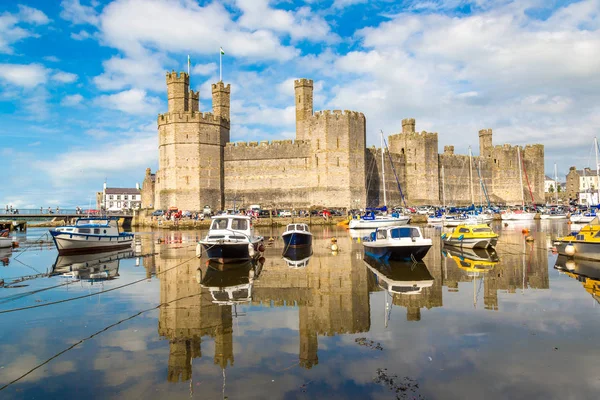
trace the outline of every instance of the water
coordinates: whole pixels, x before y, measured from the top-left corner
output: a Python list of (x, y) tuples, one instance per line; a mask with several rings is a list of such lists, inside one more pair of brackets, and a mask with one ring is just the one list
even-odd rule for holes
[[(281, 258), (282, 242), (276, 235), (284, 229), (262, 230), (262, 234), (275, 240), (264, 253), (264, 264), (221, 271), (195, 257), (195, 241), (205, 232), (140, 232), (141, 244), (133, 253), (113, 254), (111, 259), (87, 260), (98, 272), (97, 277), (119, 275), (110, 280), (90, 279), (83, 268), (71, 278), (61, 275), (28, 280), (0, 290), (0, 311), (21, 310), (0, 313), (0, 382), (2, 398), (197, 398), (208, 399), (315, 398), (400, 399), (425, 398), (464, 399), (549, 398), (596, 399), (600, 390), (600, 351), (596, 341), (599, 328), (598, 282), (563, 273), (554, 268), (557, 257), (547, 250), (553, 238), (572, 229), (565, 222), (545, 221), (524, 225), (494, 226), (501, 236), (496, 252), (474, 263), (471, 258), (442, 251), (438, 239), (422, 264), (384, 267), (363, 261), (362, 245), (340, 228), (314, 228), (314, 253), (306, 267), (292, 268)], [(56, 262), (61, 272), (68, 271), (70, 260), (58, 259), (53, 245), (45, 238), (35, 243), (46, 230), (34, 229), (19, 237), (20, 250), (0, 257), (9, 264), (0, 269), (1, 278), (7, 283), (20, 276), (46, 273)], [(600, 281), (600, 267), (592, 262), (585, 271)], [(329, 249), (330, 237), (337, 237), (340, 251), (334, 254)], [(427, 236), (439, 238), (440, 229), (424, 228)], [(526, 227), (535, 241), (526, 244), (522, 230)]]

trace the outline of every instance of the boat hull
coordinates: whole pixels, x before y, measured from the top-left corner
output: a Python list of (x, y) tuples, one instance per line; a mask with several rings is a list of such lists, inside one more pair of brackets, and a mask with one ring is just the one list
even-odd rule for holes
[(431, 244), (425, 244), (398, 246), (376, 246), (366, 242), (364, 243), (364, 248), (366, 255), (378, 258), (388, 258), (392, 260), (403, 261), (415, 260), (418, 261), (422, 260), (432, 246)]
[(566, 247), (569, 245), (573, 245), (575, 250), (574, 254), (570, 257), (583, 259), (594, 260), (600, 261), (600, 243), (569, 242), (565, 241), (566, 242), (560, 242), (556, 247), (559, 255), (569, 256), (566, 251)]
[(532, 213), (503, 213), (500, 218), (504, 221), (530, 221), (534, 220), (536, 214)]
[(10, 238), (0, 237), (0, 248), (11, 248), (12, 246), (12, 238)]
[(460, 248), (468, 248), (475, 249), (473, 248), (484, 249), (496, 246), (498, 239), (497, 237), (493, 238), (466, 238), (461, 240), (453, 238), (444, 239), (444, 245), (449, 246)]
[(312, 243), (312, 236), (310, 233), (298, 232), (287, 232), (281, 235), (284, 242), (284, 249), (298, 248), (307, 247), (311, 247)]
[(545, 220), (562, 219), (566, 219), (567, 217), (567, 216), (562, 214), (552, 215), (546, 214), (542, 214), (540, 217), (540, 219)]
[(112, 251), (131, 247), (133, 242), (133, 234), (106, 237), (106, 236), (79, 235), (66, 233), (62, 233), (51, 231), (52, 237), (57, 248), (59, 255), (63, 255), (87, 253), (96, 253)]
[(313, 252), (312, 250), (312, 246), (308, 246), (306, 247), (290, 247), (285, 249), (282, 254), (283, 257), (288, 258), (293, 261), (301, 260), (307, 258), (311, 256)]
[(381, 227), (406, 225), (410, 222), (410, 217), (399, 217), (401, 218), (377, 219), (370, 220), (358, 219), (354, 219), (349, 222), (349, 229), (372, 229)]
[(253, 259), (259, 256), (259, 247), (260, 243), (259, 241), (253, 242), (240, 242), (226, 243), (228, 242), (219, 243), (200, 241), (201, 244), (206, 252), (207, 258), (213, 261), (224, 264), (235, 263)]

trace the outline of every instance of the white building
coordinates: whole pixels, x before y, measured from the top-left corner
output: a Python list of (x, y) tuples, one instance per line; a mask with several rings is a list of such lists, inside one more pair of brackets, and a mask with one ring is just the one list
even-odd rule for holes
[(106, 183), (104, 183), (100, 207), (103, 210), (115, 212), (137, 209), (141, 208), (141, 192), (138, 184), (136, 182), (136, 188), (107, 188)]
[[(555, 192), (556, 190), (555, 185), (555, 181), (554, 179), (547, 176), (545, 176), (544, 186), (545, 188), (545, 193)], [(553, 188), (553, 190), (550, 190), (550, 188)]]

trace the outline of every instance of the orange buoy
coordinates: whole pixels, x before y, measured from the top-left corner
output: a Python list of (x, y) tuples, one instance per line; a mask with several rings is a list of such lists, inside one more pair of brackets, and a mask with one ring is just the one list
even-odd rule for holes
[(522, 229), (522, 231), (523, 234), (528, 234), (529, 232), (530, 231), (526, 228)]

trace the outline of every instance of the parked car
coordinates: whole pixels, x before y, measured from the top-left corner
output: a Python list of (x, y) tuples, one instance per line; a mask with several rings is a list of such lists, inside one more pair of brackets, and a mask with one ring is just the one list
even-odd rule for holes
[(209, 205), (205, 205), (203, 210), (203, 214), (206, 216), (211, 216), (212, 214), (212, 210), (210, 206)]
[(281, 212), (280, 210), (279, 217), (292, 217), (292, 213), (290, 211), (286, 210), (282, 210)]
[(159, 209), (160, 210), (155, 210), (152, 214), (152, 216), (160, 216), (164, 215), (164, 211)]
[(188, 218), (192, 216), (192, 213), (189, 211), (184, 211), (182, 214), (183, 217), (188, 217)]

